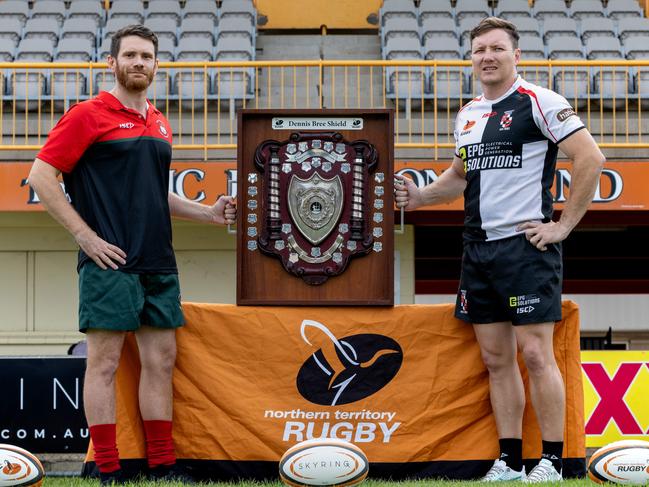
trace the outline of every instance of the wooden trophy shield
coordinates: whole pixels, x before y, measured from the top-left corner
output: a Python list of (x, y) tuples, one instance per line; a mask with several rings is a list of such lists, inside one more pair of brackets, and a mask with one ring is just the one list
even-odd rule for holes
[(382, 109), (354, 110), (343, 109), (250, 110), (238, 112), (237, 233), (237, 305), (302, 305), (311, 306), (334, 305), (394, 305), (393, 111)]

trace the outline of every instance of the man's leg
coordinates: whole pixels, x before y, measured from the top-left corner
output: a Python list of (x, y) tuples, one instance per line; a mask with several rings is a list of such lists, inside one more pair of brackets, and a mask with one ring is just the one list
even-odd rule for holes
[(519, 325), (514, 328), (519, 346), (524, 359), (529, 376), (531, 398), (541, 432), (543, 443), (542, 458), (550, 461), (557, 473), (561, 473), (565, 411), (565, 394), (563, 379), (554, 357), (553, 340), (554, 323), (543, 323), (530, 325)]
[(156, 328), (143, 325), (136, 333), (141, 363), (141, 371), (139, 387), (139, 406), (145, 429), (149, 467), (154, 468), (161, 465), (174, 465), (175, 457), (172, 438), (173, 391), (172, 386), (172, 377), (176, 354), (176, 329)]
[(85, 413), (95, 451), (95, 461), (101, 474), (108, 474), (120, 470), (119, 458), (116, 443), (115, 382), (115, 375), (119, 362), (125, 335), (123, 332), (89, 329), (86, 334), (87, 344), (87, 362), (83, 392)]
[(517, 352), (516, 339), (511, 322), (499, 322), (488, 324), (477, 324), (473, 326), (480, 348), (482, 357), (489, 374), (490, 397), (496, 423), (500, 446), (500, 462), (496, 461), (484, 480), (517, 480), (521, 478), (522, 466), (522, 420), (525, 402), (525, 396), (523, 384), (517, 361)]

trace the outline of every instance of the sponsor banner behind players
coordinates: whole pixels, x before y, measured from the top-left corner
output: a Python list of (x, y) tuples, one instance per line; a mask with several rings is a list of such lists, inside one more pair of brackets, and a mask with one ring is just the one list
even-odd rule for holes
[[(649, 210), (649, 193), (646, 188), (649, 177), (649, 165), (645, 162), (609, 162), (605, 164), (590, 210), (622, 210), (626, 211)], [(215, 201), (220, 194), (229, 194), (236, 195), (236, 162), (173, 162), (171, 170), (169, 190), (194, 201)], [(0, 167), (0, 211), (44, 211), (37, 196), (27, 184), (27, 177), (32, 164), (26, 163), (2, 163)], [(395, 161), (395, 170), (412, 178), (420, 187), (433, 181), (450, 166), (448, 162), (421, 162)], [(555, 197), (556, 209), (561, 209), (569, 194), (571, 179), (571, 165), (565, 161), (557, 164), (553, 193)], [(506, 165), (513, 168), (520, 164), (520, 156), (512, 155), (501, 160), (492, 156), (485, 156), (471, 163), (473, 168), (479, 162), (481, 168), (486, 169)], [(463, 201), (460, 199), (450, 204), (420, 208), (420, 211), (434, 211), (463, 210)], [(479, 148), (480, 144), (475, 144), (472, 148), (477, 154), (482, 150), (488, 152), (488, 148)]]
[(649, 390), (649, 351), (582, 351), (581, 355), (584, 387), (586, 447), (600, 447), (619, 440), (642, 440), (649, 441), (649, 403), (646, 398)]
[[(444, 475), (469, 477), (492, 462), (498, 452), (498, 440), (489, 400), (488, 377), (471, 327), (453, 317), (453, 305), (410, 305), (391, 308), (241, 307), (226, 305), (184, 303), (186, 326), (178, 331), (178, 355), (174, 377), (174, 439), (179, 459), (200, 461), (197, 467), (211, 463), (218, 469), (227, 463), (236, 463), (239, 476), (252, 476), (262, 462), (274, 466), (286, 449), (303, 440), (328, 436), (352, 442), (362, 448), (372, 464), (383, 464), (373, 475)], [(564, 455), (578, 464), (571, 472), (584, 474), (583, 393), (579, 359), (579, 326), (577, 305), (567, 301), (563, 305), (564, 320), (556, 325), (555, 353), (566, 384), (567, 410)], [(118, 446), (122, 459), (143, 459), (145, 450), (137, 403), (138, 361), (134, 339), (128, 338), (118, 373)], [(541, 437), (528, 399), (524, 422), (524, 457), (539, 458)]]

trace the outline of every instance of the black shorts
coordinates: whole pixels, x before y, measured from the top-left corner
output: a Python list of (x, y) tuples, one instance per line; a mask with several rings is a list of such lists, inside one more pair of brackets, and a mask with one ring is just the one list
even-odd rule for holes
[(510, 238), (488, 242), (465, 242), (462, 263), (462, 271), (456, 304), (455, 316), (464, 321), (479, 324), (508, 321), (515, 325), (561, 321), (562, 260), (561, 244), (549, 244), (546, 251), (540, 251), (526, 240), (524, 234)]

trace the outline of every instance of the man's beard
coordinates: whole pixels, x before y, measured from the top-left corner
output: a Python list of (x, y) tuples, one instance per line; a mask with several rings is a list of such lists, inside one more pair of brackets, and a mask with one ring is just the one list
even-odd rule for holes
[(146, 91), (152, 82), (154, 76), (153, 71), (147, 72), (144, 70), (139, 71), (135, 70), (131, 70), (131, 73), (136, 72), (142, 73), (146, 77), (131, 77), (126, 68), (122, 68), (117, 62), (115, 72), (118, 83), (126, 88), (126, 90), (133, 92), (139, 92)]

